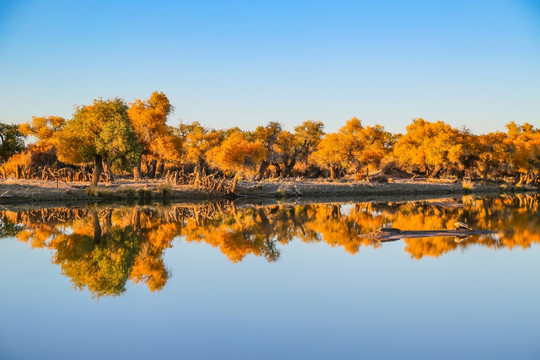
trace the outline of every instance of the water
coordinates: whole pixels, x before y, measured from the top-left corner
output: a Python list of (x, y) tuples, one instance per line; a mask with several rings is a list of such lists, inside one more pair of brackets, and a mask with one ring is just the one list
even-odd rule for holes
[[(538, 194), (487, 198), (471, 197), (437, 201), (259, 205), (226, 203), (201, 205), (105, 206), (1, 211), (0, 252), (0, 359), (93, 359), (97, 358), (222, 359), (355, 359), (362, 358), (385, 359), (407, 358), (420, 359), (531, 359), (540, 358), (540, 287), (540, 223)], [(462, 239), (439, 237), (380, 242), (372, 235), (381, 226), (412, 230), (450, 229), (457, 220), (477, 229), (497, 231)]]

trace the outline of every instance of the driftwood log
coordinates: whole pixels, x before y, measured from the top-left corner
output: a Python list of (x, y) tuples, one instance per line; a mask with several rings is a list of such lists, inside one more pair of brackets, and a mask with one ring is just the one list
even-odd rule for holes
[(403, 239), (431, 237), (447, 237), (466, 238), (473, 235), (490, 234), (498, 233), (497, 231), (485, 230), (471, 230), (463, 229), (441, 230), (403, 230), (392, 228), (384, 228), (371, 233), (363, 234), (362, 237), (380, 241), (383, 242), (395, 241)]

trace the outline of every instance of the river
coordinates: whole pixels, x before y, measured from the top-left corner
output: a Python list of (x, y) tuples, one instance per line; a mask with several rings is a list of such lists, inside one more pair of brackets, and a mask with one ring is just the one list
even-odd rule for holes
[[(507, 195), (490, 197), (466, 196), (455, 199), (329, 202), (323, 203), (278, 203), (134, 204), (5, 208), (0, 211), (0, 359), (360, 359), (479, 359), (540, 358), (540, 220), (539, 195)], [(447, 237), (415, 238), (383, 243), (370, 235), (383, 226), (409, 230), (451, 230), (458, 221), (474, 229), (495, 231), (465, 238)]]

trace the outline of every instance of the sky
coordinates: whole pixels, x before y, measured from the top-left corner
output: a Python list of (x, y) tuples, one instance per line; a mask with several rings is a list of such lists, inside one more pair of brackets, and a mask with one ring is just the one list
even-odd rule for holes
[(465, 126), (475, 133), (503, 130), (506, 123), (512, 121), (540, 126), (540, 0), (444, 1), (158, 1), (21, 1), (0, 0), (0, 123), (21, 123), (31, 120), (32, 116), (57, 115), (70, 118), (76, 105), (90, 104), (96, 98), (120, 97), (130, 102), (137, 98), (147, 98), (155, 90), (165, 92), (176, 110), (169, 120), (171, 125), (196, 121), (213, 128), (239, 127), (248, 131), (276, 120), (290, 130), (306, 120), (322, 120), (327, 132), (335, 131), (351, 117), (358, 117), (366, 125), (381, 124), (391, 132), (403, 132), (413, 118), (421, 117), (429, 121), (441, 120), (459, 128)]

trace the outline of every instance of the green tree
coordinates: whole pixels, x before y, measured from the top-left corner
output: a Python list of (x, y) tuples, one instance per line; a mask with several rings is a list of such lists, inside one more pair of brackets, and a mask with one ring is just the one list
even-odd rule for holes
[(67, 122), (61, 131), (56, 132), (57, 140), (58, 156), (61, 161), (72, 164), (79, 164), (93, 162), (94, 168), (92, 186), (97, 186), (101, 174), (105, 165), (108, 169), (127, 170), (132, 168), (139, 163), (142, 150), (136, 133), (127, 113), (128, 107), (123, 100), (117, 98), (108, 100), (95, 100), (93, 104), (77, 107), (72, 119)]
[(23, 134), (20, 133), (17, 125), (11, 125), (0, 123), (0, 161), (4, 162), (10, 157), (15, 154), (21, 152), (25, 147), (23, 138)]

